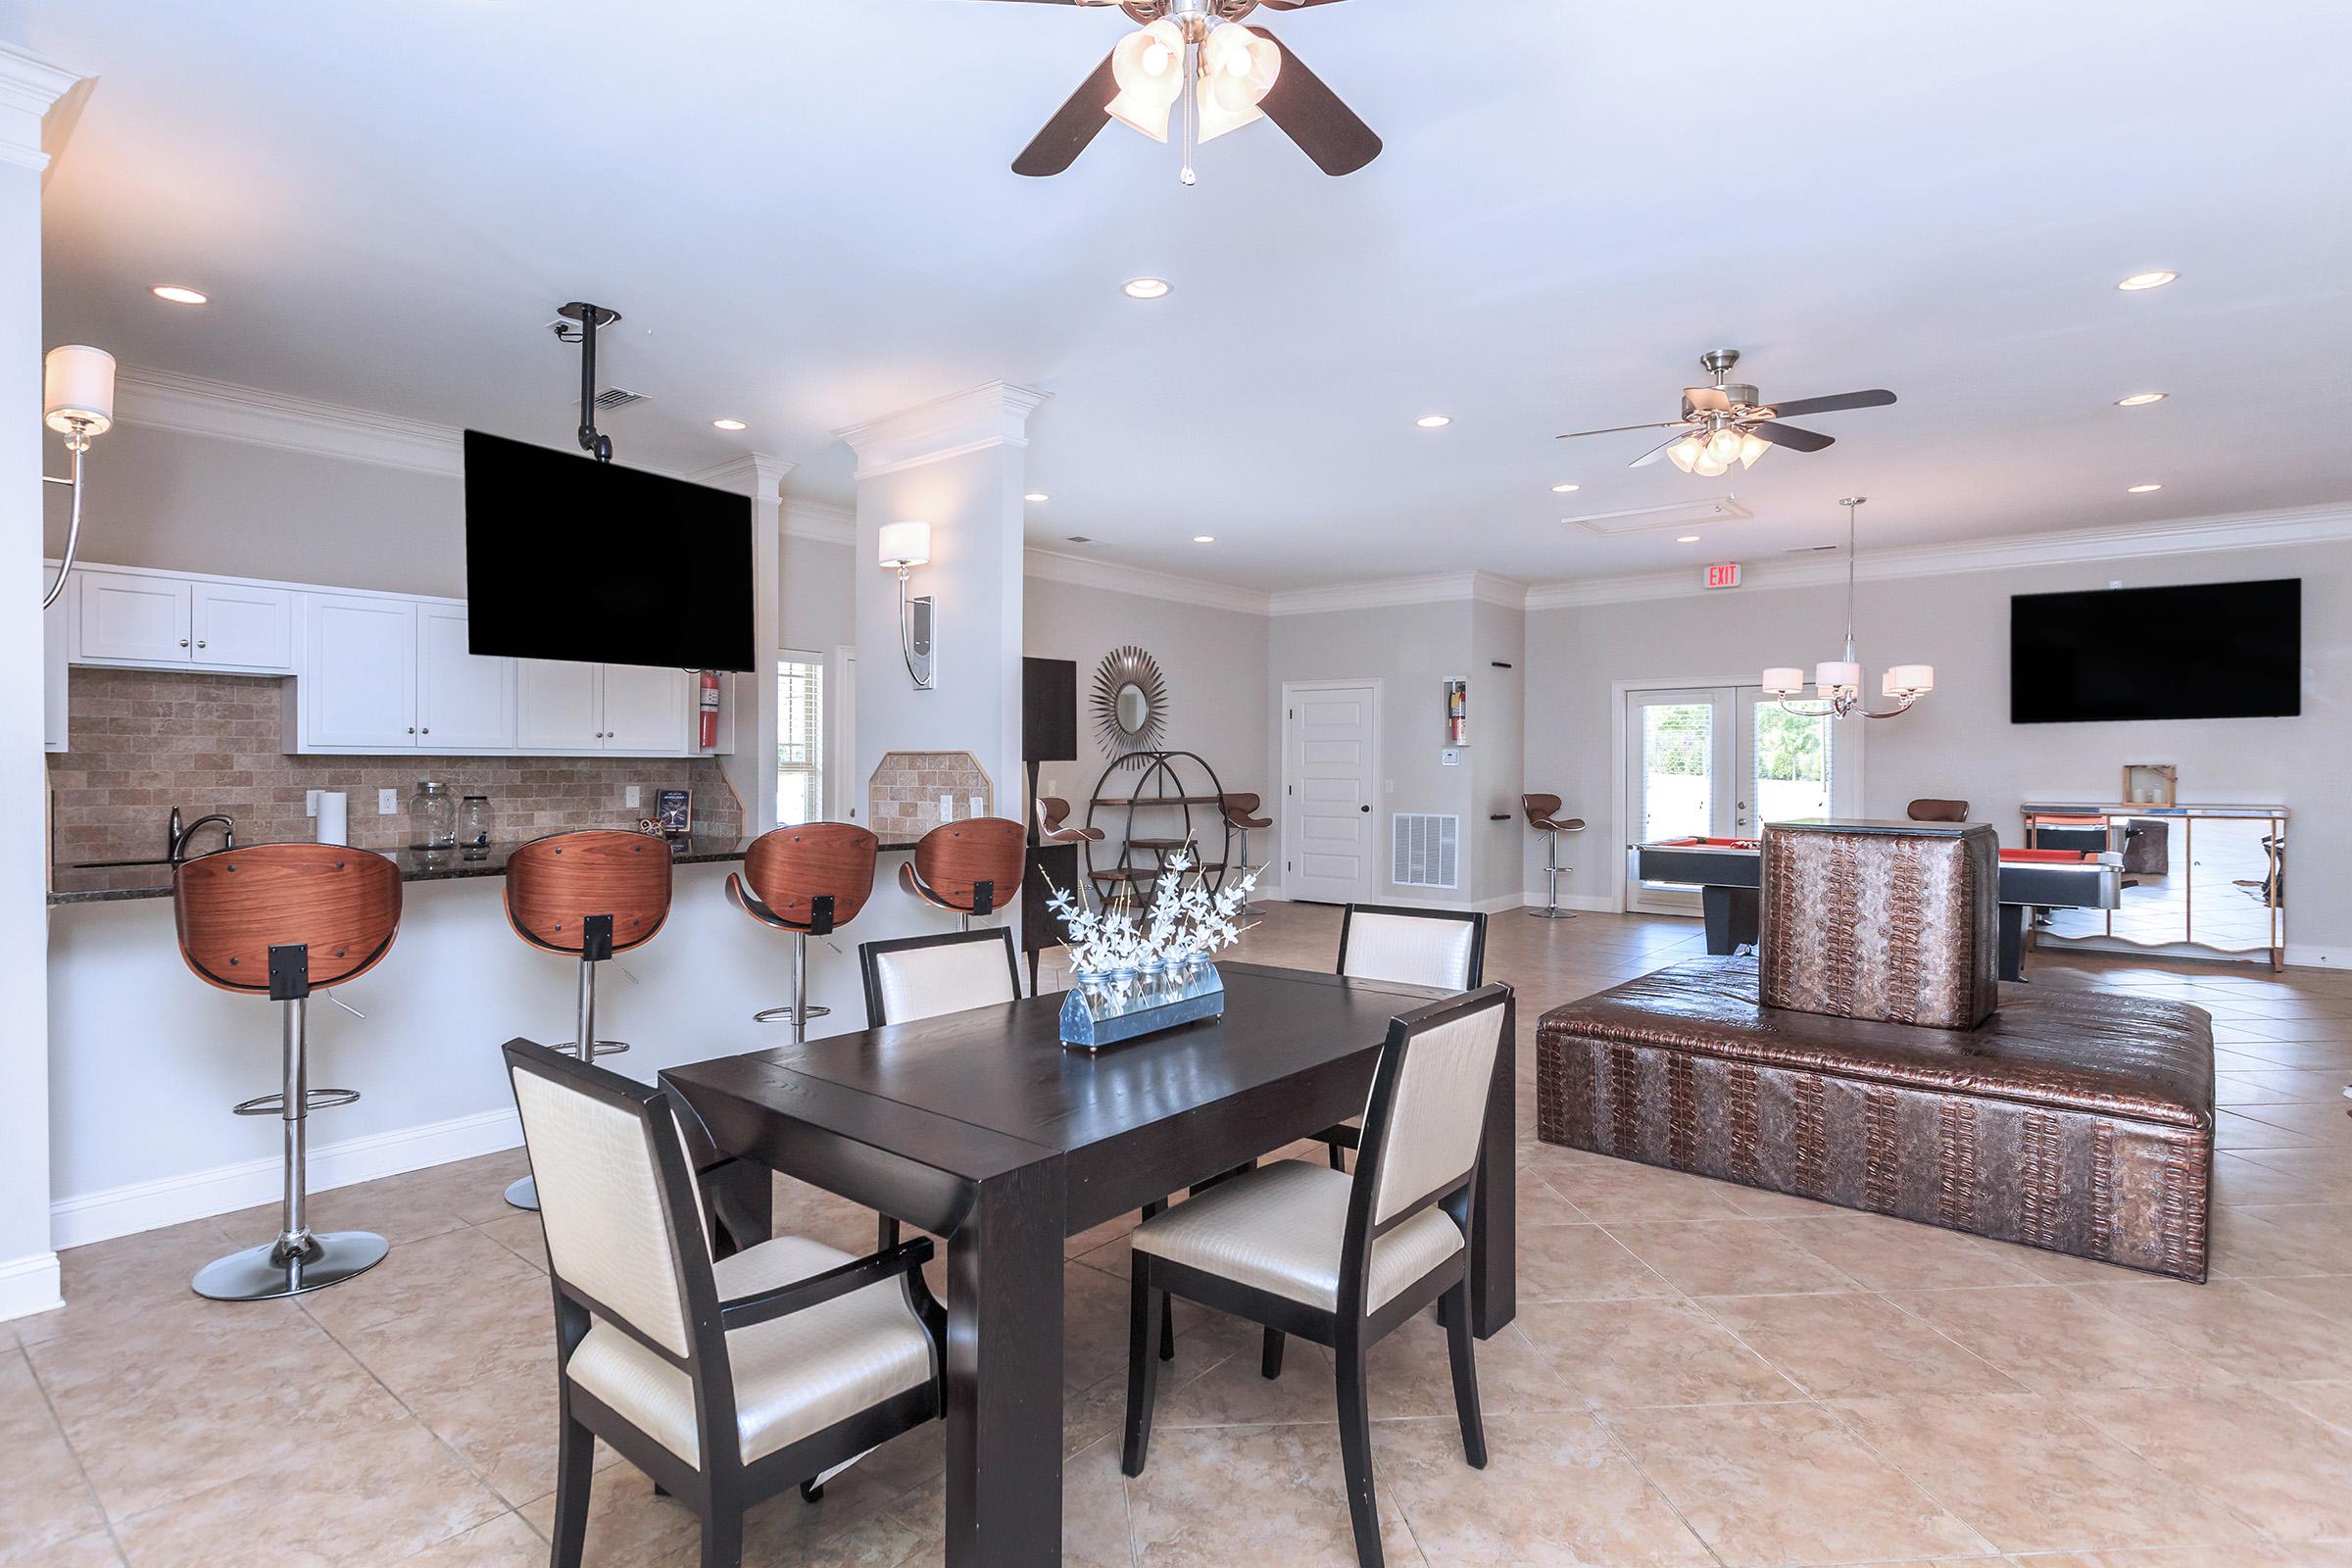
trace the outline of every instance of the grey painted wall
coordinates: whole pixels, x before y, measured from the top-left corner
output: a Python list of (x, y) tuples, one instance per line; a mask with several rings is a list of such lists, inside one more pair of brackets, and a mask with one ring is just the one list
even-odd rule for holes
[(781, 639), (784, 647), (829, 657), (836, 647), (856, 643), (854, 604), (856, 551), (852, 545), (795, 536), (788, 531), (781, 542)]

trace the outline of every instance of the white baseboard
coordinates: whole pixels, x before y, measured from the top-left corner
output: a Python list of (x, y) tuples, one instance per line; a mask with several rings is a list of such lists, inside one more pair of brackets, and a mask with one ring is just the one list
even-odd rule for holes
[(53, 1250), (0, 1262), (0, 1322), (55, 1309), (64, 1304), (61, 1292), (59, 1259)]
[[(1604, 895), (1566, 894), (1561, 896), (1558, 907), (1584, 912), (1617, 912), (1614, 899)], [(1529, 890), (1517, 904), (1526, 907), (1541, 908), (1544, 906), (1544, 896), (1541, 887)]]
[(2342, 946), (2305, 945), (2288, 944), (2285, 949), (2285, 962), (2290, 966), (2328, 968), (2352, 968), (2352, 945)]
[(1458, 899), (1422, 898), (1399, 895), (1386, 896), (1373, 901), (1394, 906), (1453, 911), (1473, 911), (1489, 913), (1498, 913), (1519, 907), (1522, 901), (1517, 895), (1505, 895), (1482, 901)]
[[(210, 1168), (180, 1176), (112, 1188), (58, 1200), (51, 1204), (52, 1246), (66, 1249), (272, 1202), (282, 1195), (282, 1165), (275, 1157)], [(313, 1147), (308, 1159), (308, 1190), (319, 1192), (517, 1147), (522, 1140), (516, 1111), (509, 1108)], [(4, 1317), (8, 1281), (0, 1264), (0, 1315)]]

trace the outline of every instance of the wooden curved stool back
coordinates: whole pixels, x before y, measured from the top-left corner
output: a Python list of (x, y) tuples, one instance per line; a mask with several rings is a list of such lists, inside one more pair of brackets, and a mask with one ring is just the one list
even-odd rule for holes
[(1573, 911), (1563, 910), (1557, 906), (1557, 878), (1563, 868), (1557, 861), (1558, 834), (1582, 832), (1587, 825), (1582, 818), (1561, 816), (1562, 799), (1556, 795), (1532, 793), (1522, 795), (1522, 808), (1530, 826), (1547, 834), (1547, 901), (1544, 908), (1528, 910), (1531, 915), (1545, 918), (1574, 918)]
[(830, 934), (856, 917), (870, 896), (879, 848), (875, 835), (852, 823), (822, 822), (773, 829), (749, 845), (742, 873), (730, 873), (726, 886), (731, 900), (760, 923), (792, 934), (793, 1002), (788, 1005), (756, 1011), (755, 1022), (790, 1021), (795, 1044), (805, 1043), (808, 1019), (828, 1015), (830, 1008), (807, 1003), (806, 938)]
[[(506, 908), (512, 925), (528, 943), (552, 951), (584, 956), (593, 945), (598, 958), (628, 951), (651, 939), (665, 922), (671, 904), (673, 862), (666, 843), (651, 835), (628, 830), (592, 830), (555, 834), (523, 845), (513, 852), (507, 865)], [(593, 939), (586, 923), (597, 916), (610, 917), (609, 946)]]
[(199, 1295), (218, 1299), (264, 1299), (307, 1293), (364, 1272), (387, 1254), (383, 1238), (365, 1231), (314, 1233), (307, 1223), (307, 1122), (309, 1111), (353, 1103), (358, 1091), (311, 1088), (307, 1068), (307, 1001), (312, 991), (355, 979), (374, 967), (390, 951), (403, 909), (399, 867), (384, 856), (343, 846), (286, 843), (226, 849), (184, 861), (173, 870), (173, 903), (177, 941), (184, 959), (196, 976), (224, 991), (279, 1002), (282, 1015), (281, 1090), (237, 1103), (235, 1114), (277, 1116), (283, 1132), (283, 1191), (280, 1231), (274, 1241), (228, 1254), (200, 1271), (191, 1283)]
[(938, 907), (958, 914), (960, 927), (968, 929), (970, 917), (1008, 909), (1019, 895), (1026, 862), (1025, 829), (1020, 823), (1004, 818), (984, 817), (943, 824), (919, 839), (911, 860), (901, 868), (901, 886)]

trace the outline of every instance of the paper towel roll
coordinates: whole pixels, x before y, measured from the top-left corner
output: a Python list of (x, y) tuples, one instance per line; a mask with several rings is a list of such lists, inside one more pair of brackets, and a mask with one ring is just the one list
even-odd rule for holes
[(317, 822), (318, 843), (347, 845), (347, 795), (342, 792), (322, 792), (319, 796)]

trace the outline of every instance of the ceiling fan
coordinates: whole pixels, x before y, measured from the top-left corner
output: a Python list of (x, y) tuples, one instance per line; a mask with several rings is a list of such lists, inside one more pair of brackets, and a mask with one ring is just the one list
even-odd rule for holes
[(1753, 384), (1732, 383), (1728, 378), (1741, 356), (1736, 349), (1718, 349), (1701, 356), (1700, 364), (1713, 377), (1713, 385), (1684, 389), (1681, 419), (1575, 432), (1559, 439), (1635, 430), (1669, 428), (1678, 432), (1628, 465), (1634, 467), (1648, 466), (1664, 456), (1684, 471), (1710, 477), (1724, 474), (1735, 462), (1747, 468), (1773, 445), (1810, 453), (1834, 445), (1834, 437), (1779, 422), (1784, 416), (1803, 416), (1895, 404), (1893, 392), (1878, 389), (1765, 404)]
[(1040, 177), (1057, 174), (1069, 168), (1110, 119), (1163, 143), (1169, 139), (1169, 122), (1181, 108), (1182, 180), (1194, 184), (1193, 148), (1262, 118), (1272, 120), (1330, 176), (1349, 174), (1371, 163), (1384, 150), (1382, 140), (1276, 37), (1241, 22), (1255, 10), (1292, 11), (1336, 0), (1026, 0), (1122, 11), (1141, 27), (1121, 41), (1011, 165), (1017, 174)]

